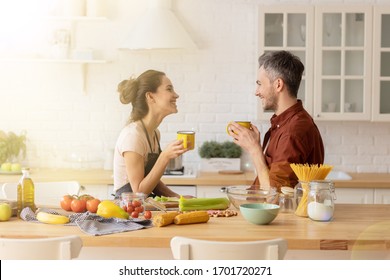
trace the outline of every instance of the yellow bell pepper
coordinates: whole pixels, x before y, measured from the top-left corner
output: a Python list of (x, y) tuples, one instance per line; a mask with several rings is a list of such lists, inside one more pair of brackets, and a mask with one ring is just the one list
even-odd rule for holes
[(98, 208), (96, 214), (102, 217), (107, 218), (112, 218), (114, 217), (124, 219), (128, 219), (130, 215), (119, 206), (112, 201), (107, 200), (103, 200), (98, 206)]

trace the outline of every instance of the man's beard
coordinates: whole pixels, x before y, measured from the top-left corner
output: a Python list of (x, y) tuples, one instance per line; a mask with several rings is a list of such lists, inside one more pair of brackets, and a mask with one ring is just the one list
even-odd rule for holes
[(266, 101), (263, 106), (263, 110), (266, 111), (276, 111), (278, 106), (277, 103), (277, 98), (275, 94), (276, 93), (272, 93)]

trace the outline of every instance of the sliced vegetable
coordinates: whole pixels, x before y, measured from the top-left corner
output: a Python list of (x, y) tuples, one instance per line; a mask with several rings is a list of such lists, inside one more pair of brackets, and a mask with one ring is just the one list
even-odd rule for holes
[(160, 196), (162, 197), (158, 196), (155, 196), (154, 199), (155, 201), (162, 202), (177, 201), (178, 201), (178, 198), (176, 197), (172, 197)]
[(187, 199), (183, 197), (180, 197), (179, 202), (179, 210), (182, 211), (204, 210), (223, 210), (227, 209), (230, 205), (230, 201), (226, 198), (225, 197), (217, 198), (191, 198)]

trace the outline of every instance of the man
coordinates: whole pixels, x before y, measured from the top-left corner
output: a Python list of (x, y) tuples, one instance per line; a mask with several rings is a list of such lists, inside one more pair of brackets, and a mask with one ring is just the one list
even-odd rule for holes
[(298, 90), (302, 77), (304, 66), (298, 57), (286, 51), (277, 51), (266, 53), (259, 57), (259, 67), (256, 94), (262, 101), (263, 110), (272, 110), (275, 114), (270, 118), (271, 126), (265, 135), (263, 144), (260, 143), (260, 133), (256, 126), (252, 125), (250, 129), (245, 128), (236, 123), (231, 123), (229, 134), (234, 138), (234, 142), (248, 152), (254, 164), (257, 174), (254, 184), (260, 184), (263, 188), (276, 187), (279, 192), (282, 186), (296, 187), (298, 180), (290, 166), (290, 163), (322, 164), (324, 160), (324, 146), (319, 130), (311, 117), (303, 107), (301, 100), (297, 99)]

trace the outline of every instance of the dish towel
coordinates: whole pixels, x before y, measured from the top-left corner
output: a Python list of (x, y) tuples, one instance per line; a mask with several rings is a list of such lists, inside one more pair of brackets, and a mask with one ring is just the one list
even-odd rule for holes
[[(70, 222), (64, 225), (78, 226), (84, 233), (95, 236), (104, 235), (123, 232), (137, 230), (147, 228), (152, 226), (152, 221), (143, 219), (135, 218), (128, 219), (112, 218), (104, 218), (96, 214), (87, 211), (83, 213), (77, 213), (69, 215)], [(36, 214), (29, 207), (25, 207), (22, 211), (20, 215), (23, 220), (31, 222), (39, 222), (36, 218)], [(38, 211), (41, 211), (57, 215), (60, 214), (54, 210), (50, 209), (41, 209)]]

